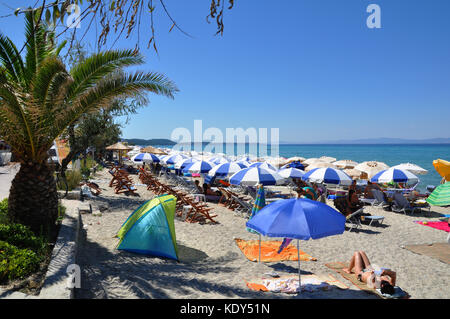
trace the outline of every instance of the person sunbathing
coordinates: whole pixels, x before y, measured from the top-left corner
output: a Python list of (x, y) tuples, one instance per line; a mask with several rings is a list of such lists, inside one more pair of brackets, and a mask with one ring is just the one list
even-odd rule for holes
[(378, 190), (381, 192), (383, 192), (381, 188), (376, 184), (369, 181), (365, 189), (364, 190), (364, 194), (365, 198), (369, 199), (373, 199), (374, 197), (372, 191), (373, 189)]
[(372, 265), (364, 251), (356, 251), (352, 257), (348, 268), (344, 268), (343, 271), (349, 274), (354, 273), (358, 276), (358, 280), (362, 282), (366, 283), (369, 288), (376, 288), (381, 289), (382, 293), (390, 294), (394, 294), (394, 288), (396, 281), (396, 272), (393, 271), (387, 268), (381, 268), (375, 265)]

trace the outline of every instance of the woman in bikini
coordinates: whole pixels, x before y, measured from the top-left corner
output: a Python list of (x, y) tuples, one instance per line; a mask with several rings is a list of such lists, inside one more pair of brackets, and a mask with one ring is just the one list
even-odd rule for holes
[(396, 272), (386, 268), (381, 268), (371, 264), (367, 256), (363, 251), (358, 251), (360, 252), (355, 252), (350, 261), (349, 267), (342, 270), (348, 274), (355, 273), (360, 281), (366, 283), (369, 288), (380, 288), (385, 291), (393, 292), (396, 281)]

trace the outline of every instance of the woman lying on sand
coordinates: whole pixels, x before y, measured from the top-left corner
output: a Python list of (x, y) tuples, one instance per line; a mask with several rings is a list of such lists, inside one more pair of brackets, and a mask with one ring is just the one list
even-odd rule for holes
[(381, 293), (393, 294), (396, 280), (396, 272), (386, 268), (381, 268), (371, 264), (367, 256), (363, 251), (358, 251), (360, 252), (355, 252), (350, 261), (349, 267), (342, 270), (347, 273), (351, 274), (353, 269), (355, 274), (357, 274), (358, 278), (361, 282), (365, 282), (369, 288), (381, 288)]

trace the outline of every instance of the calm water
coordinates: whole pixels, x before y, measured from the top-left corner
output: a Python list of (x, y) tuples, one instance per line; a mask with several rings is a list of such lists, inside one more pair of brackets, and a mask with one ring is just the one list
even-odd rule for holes
[[(410, 162), (428, 170), (428, 174), (424, 175), (419, 175), (420, 181), (419, 187), (423, 192), (427, 185), (439, 185), (441, 179), (440, 175), (436, 172), (432, 163), (436, 159), (440, 158), (445, 160), (450, 161), (450, 144), (444, 144), (410, 145), (409, 144), (395, 145), (392, 144), (388, 145), (323, 145), (293, 145), (283, 144), (279, 146), (278, 152), (280, 156), (285, 157), (301, 156), (307, 158), (326, 156), (336, 157), (338, 160), (349, 159), (357, 162), (372, 161), (380, 161), (392, 166), (402, 163)], [(231, 152), (225, 146), (222, 151), (232, 156), (235, 151), (239, 155), (251, 152), (247, 146), (244, 152), (241, 148), (238, 153), (238, 147), (234, 146), (234, 151), (231, 147)], [(268, 155), (272, 155), (269, 148)]]

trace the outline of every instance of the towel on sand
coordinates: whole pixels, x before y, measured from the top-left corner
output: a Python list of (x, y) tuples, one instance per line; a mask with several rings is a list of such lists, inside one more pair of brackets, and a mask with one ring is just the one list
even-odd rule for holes
[(440, 222), (434, 221), (427, 222), (417, 221), (413, 221), (416, 223), (427, 226), (437, 229), (447, 231), (445, 232), (450, 232), (450, 228), (448, 222), (444, 221), (438, 221)]
[[(281, 241), (261, 241), (261, 261), (264, 262), (289, 261), (298, 261), (298, 252), (296, 247), (292, 245), (289, 245), (281, 251), (280, 255), (277, 252), (281, 244)], [(235, 241), (237, 245), (246, 257), (251, 261), (259, 261), (259, 240), (245, 240), (237, 238), (236, 237)], [(300, 250), (300, 261), (316, 261), (317, 259)]]
[(392, 296), (381, 294), (381, 292), (374, 288), (369, 288), (365, 283), (358, 280), (357, 275), (353, 273), (349, 274), (343, 271), (343, 268), (348, 268), (348, 263), (344, 262), (334, 262), (330, 263), (324, 265), (331, 269), (332, 269), (351, 282), (358, 288), (370, 294), (372, 294), (382, 298), (409, 299), (409, 294), (405, 292), (399, 287), (395, 286), (395, 292)]
[[(298, 293), (299, 284), (298, 275), (288, 275), (277, 278), (260, 278), (251, 280), (245, 283), (252, 290), (257, 291), (283, 293)], [(313, 292), (319, 290), (329, 290), (335, 287), (342, 289), (349, 289), (346, 285), (337, 280), (332, 275), (303, 275), (301, 278), (301, 291)]]

